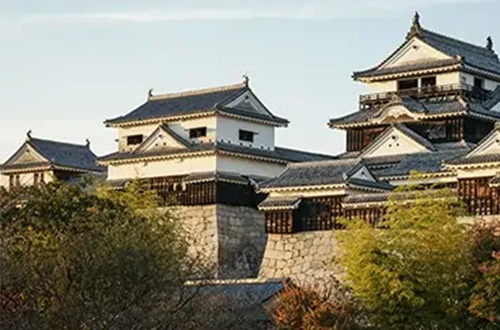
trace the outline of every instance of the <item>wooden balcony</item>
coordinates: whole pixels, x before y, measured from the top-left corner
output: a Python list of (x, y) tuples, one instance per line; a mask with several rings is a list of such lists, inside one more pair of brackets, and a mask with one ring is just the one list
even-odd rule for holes
[(485, 90), (471, 85), (463, 84), (449, 84), (447, 85), (427, 86), (423, 87), (386, 92), (360, 95), (359, 100), (359, 104), (360, 110), (366, 110), (380, 107), (389, 102), (395, 95), (400, 96), (409, 96), (418, 99), (431, 99), (464, 96), (472, 98), (481, 101), (486, 101), (490, 96), (492, 91)]

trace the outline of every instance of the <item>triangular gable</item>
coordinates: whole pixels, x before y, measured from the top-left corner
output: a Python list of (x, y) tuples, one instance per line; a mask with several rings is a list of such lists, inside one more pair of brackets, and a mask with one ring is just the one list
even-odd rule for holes
[(422, 152), (430, 152), (431, 148), (430, 143), (422, 137), (417, 137), (416, 133), (411, 133), (402, 129), (395, 125), (393, 125), (380, 135), (370, 144), (365, 148), (359, 156), (361, 158), (365, 158), (385, 156)]
[(247, 89), (243, 94), (239, 96), (235, 99), (224, 105), (224, 107), (244, 110), (249, 111), (254, 111), (261, 114), (274, 117), (273, 115), (264, 105), (250, 89)]
[(376, 69), (380, 69), (421, 62), (440, 60), (452, 59), (452, 57), (435, 48), (419, 38), (415, 36), (407, 41), (380, 64)]
[(377, 181), (374, 176), (367, 167), (363, 165), (356, 169), (355, 170), (349, 177), (350, 180), (351, 178), (363, 180), (376, 182)]
[(7, 166), (11, 165), (32, 164), (46, 162), (50, 162), (50, 160), (43, 156), (43, 155), (27, 142), (26, 142), (2, 165)]
[(138, 146), (134, 152), (141, 152), (150, 151), (158, 149), (179, 149), (188, 147), (189, 143), (181, 138), (174, 132), (165, 125), (160, 125), (142, 144)]
[(467, 154), (466, 158), (474, 156), (478, 156), (492, 154), (496, 154), (500, 153), (500, 131), (498, 128), (493, 131), (486, 137), (468, 154)]

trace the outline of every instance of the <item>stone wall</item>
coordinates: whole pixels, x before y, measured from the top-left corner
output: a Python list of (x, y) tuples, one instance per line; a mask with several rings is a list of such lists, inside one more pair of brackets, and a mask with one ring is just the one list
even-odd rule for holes
[(206, 267), (213, 270), (213, 276), (219, 278), (236, 278), (257, 277), (267, 239), (265, 231), (265, 215), (254, 208), (218, 204), (216, 205), (192, 206), (179, 206), (171, 209), (182, 223), (187, 233), (190, 246), (189, 252), (205, 263)]
[(334, 265), (333, 258), (336, 251), (336, 241), (334, 231), (316, 231), (312, 232), (297, 233), (292, 235), (270, 234), (268, 238), (264, 256), (259, 274), (259, 278), (290, 278), (299, 283), (317, 284), (323, 281), (328, 281), (334, 276), (340, 274), (339, 267)]

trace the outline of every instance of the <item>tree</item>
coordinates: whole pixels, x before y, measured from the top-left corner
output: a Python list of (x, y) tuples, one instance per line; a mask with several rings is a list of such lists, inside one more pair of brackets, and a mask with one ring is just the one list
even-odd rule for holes
[[(397, 190), (390, 198), (385, 221), (374, 228), (362, 220), (344, 221), (348, 229), (338, 234), (340, 254), (338, 260), (345, 270), (345, 278), (352, 287), (354, 293), (368, 313), (372, 323), (382, 329), (481, 329), (485, 325), (468, 311), (471, 288), (475, 285), (478, 273), (474, 258), (473, 248), (474, 244), (470, 234), (465, 226), (457, 222), (457, 217), (463, 214), (463, 210), (454, 193), (446, 189), (417, 189), (413, 187), (406, 187)], [(491, 289), (484, 287), (494, 285), (492, 281), (486, 280), (485, 284), (475, 291), (479, 293)]]
[(89, 190), (89, 186), (53, 183), (9, 192), (3, 191), (0, 200), (1, 241), (0, 258), (2, 269), (0, 277), (0, 319), (3, 329), (175, 329), (185, 320), (184, 310), (194, 297), (196, 293), (184, 291), (184, 281), (200, 272), (187, 253), (187, 245), (173, 215), (157, 208), (158, 199), (154, 193), (142, 189), (139, 183), (132, 184), (123, 192), (115, 192), (108, 190)]
[(301, 287), (289, 283), (278, 297), (277, 302), (269, 311), (272, 316), (275, 325), (277, 329), (288, 330), (296, 329), (311, 330), (323, 330), (327, 329), (336, 330), (348, 330), (361, 329), (358, 324), (360, 320), (355, 318), (359, 318), (358, 306), (350, 296), (345, 287), (335, 280), (329, 288), (312, 287), (305, 285)]

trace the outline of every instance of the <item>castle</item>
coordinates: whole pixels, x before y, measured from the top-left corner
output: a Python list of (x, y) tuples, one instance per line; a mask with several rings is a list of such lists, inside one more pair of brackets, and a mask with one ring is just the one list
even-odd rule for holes
[[(106, 126), (117, 130), (117, 152), (97, 158), (88, 147), (29, 138), (0, 169), (0, 184), (6, 187), (47, 182), (49, 176), (70, 181), (87, 173), (100, 173), (107, 168), (107, 181), (113, 189), (123, 189), (131, 180), (139, 179), (156, 191), (166, 202), (175, 199), (177, 215), (192, 234), (192, 251), (201, 253), (216, 266), (216, 277), (242, 277), (320, 279), (336, 273), (331, 261), (335, 248), (335, 229), (340, 228), (337, 219), (359, 217), (371, 223), (382, 221), (389, 194), (395, 187), (409, 183), (450, 187), (464, 201), (470, 216), (496, 217), (500, 215), (500, 73), (500, 61), (493, 49), (493, 40), (488, 38), (485, 46), (478, 46), (430, 31), (422, 27), (417, 13), (410, 29), (400, 46), (374, 68), (353, 73), (353, 79), (368, 85), (375, 93), (360, 96), (357, 111), (329, 120), (329, 128), (346, 130), (346, 152), (333, 156), (277, 147), (274, 142), (275, 128), (286, 127), (289, 122), (271, 112), (250, 88), (248, 78), (240, 84), (172, 94), (154, 95), (151, 90), (145, 103), (123, 116), (105, 121)], [(419, 171), (419, 176), (412, 176), (412, 171)]]

